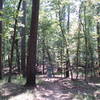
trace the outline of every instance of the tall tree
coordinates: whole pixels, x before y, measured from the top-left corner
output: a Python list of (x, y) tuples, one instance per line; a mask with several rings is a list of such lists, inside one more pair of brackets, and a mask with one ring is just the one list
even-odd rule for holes
[(86, 6), (84, 2), (84, 25), (83, 29), (84, 33), (85, 47), (85, 67), (84, 71), (85, 75), (85, 80), (87, 77), (87, 72), (88, 60), (88, 45), (87, 32), (87, 27), (86, 14), (87, 7)]
[[(98, 39), (97, 37), (98, 49), (98, 56), (99, 66), (100, 68), (100, 22), (97, 22), (97, 31)], [(98, 4), (97, 10), (97, 14), (99, 17), (100, 11), (100, 4)]]
[[(0, 21), (0, 79), (2, 79), (2, 21)], [(0, 0), (0, 10), (1, 12), (3, 5), (3, 0)], [(0, 16), (1, 17), (2, 16), (1, 13), (0, 11)]]
[(21, 37), (21, 68), (23, 76), (25, 76), (25, 65), (26, 55), (25, 57), (26, 50), (25, 45), (26, 41), (25, 43), (26, 39), (25, 32), (26, 18), (26, 1), (23, 1), (22, 9), (23, 11), (22, 23), (24, 26), (23, 28), (22, 26)]
[(20, 57), (19, 44), (18, 40), (17, 38), (15, 42), (16, 46), (16, 63), (18, 72), (19, 74), (21, 69), (20, 66)]
[[(69, 72), (70, 62), (69, 53), (68, 46), (65, 47), (67, 48), (66, 51), (67, 56), (66, 59), (66, 77), (69, 77)], [(70, 30), (70, 4), (68, 4), (68, 9), (67, 7), (68, 15), (67, 28), (67, 34), (69, 34)]]
[(78, 71), (79, 63), (80, 51), (80, 37), (81, 25), (81, 9), (82, 3), (79, 8), (79, 16), (78, 20), (79, 22), (78, 27), (78, 31), (77, 42), (77, 46), (76, 59), (76, 67), (77, 71), (76, 80), (78, 77)]
[[(66, 12), (65, 14), (66, 7), (64, 4), (61, 8), (60, 5), (58, 5), (59, 7), (59, 16), (58, 14), (59, 20), (59, 24), (62, 36), (63, 39), (65, 44), (66, 44), (66, 65), (65, 76), (66, 78), (69, 77), (69, 72), (68, 68), (70, 65), (69, 52), (68, 46), (68, 42), (65, 36), (66, 31), (65, 26), (65, 22), (64, 24), (65, 20), (65, 18)], [(70, 5), (68, 5), (68, 15), (67, 28), (67, 33), (69, 33), (69, 26), (70, 22), (69, 24), (70, 20)]]
[(28, 48), (27, 52), (28, 50), (27, 59), (27, 66), (26, 70), (27, 68), (26, 73), (26, 79), (27, 77), (26, 85), (29, 86), (35, 86), (36, 84), (36, 55), (37, 41), (37, 37), (38, 23), (39, 9), (39, 0), (32, 0), (32, 12), (31, 25), (29, 38), (28, 43)]
[(14, 50), (16, 39), (16, 32), (17, 28), (18, 16), (20, 8), (22, 1), (23, 0), (19, 0), (18, 6), (16, 12), (15, 22), (14, 25), (14, 32), (12, 38), (12, 42), (10, 55), (9, 60), (9, 75), (8, 82), (11, 82), (12, 71), (12, 67), (13, 57)]

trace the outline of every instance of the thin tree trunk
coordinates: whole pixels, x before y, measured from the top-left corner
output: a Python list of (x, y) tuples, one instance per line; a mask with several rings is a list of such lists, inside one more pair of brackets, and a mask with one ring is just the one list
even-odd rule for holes
[(27, 63), (27, 68), (26, 72), (27, 70), (26, 76), (27, 80), (26, 81), (26, 85), (29, 86), (36, 86), (36, 55), (37, 41), (37, 37), (38, 23), (39, 9), (39, 0), (32, 0), (32, 12), (31, 25), (29, 39), (28, 44), (28, 48), (27, 52), (28, 50)]
[(63, 74), (63, 68), (62, 64), (64, 63), (62, 63), (63, 59), (63, 42), (61, 40), (61, 46), (60, 55), (60, 59), (61, 71), (61, 78)]
[(44, 51), (43, 49), (43, 72), (42, 72), (44, 75), (45, 71), (44, 72), (45, 69), (45, 60), (44, 62), (45, 58)]
[[(100, 69), (100, 22), (97, 22), (97, 31), (98, 39), (97, 37), (98, 49), (98, 57), (99, 67)], [(99, 15), (100, 13), (100, 4), (98, 4), (97, 11), (97, 15)], [(100, 71), (99, 74), (100, 76)]]
[[(94, 52), (92, 51), (94, 51), (91, 44), (90, 37), (91, 39), (90, 35), (91, 31), (90, 32), (91, 23), (91, 19), (88, 19), (88, 32), (87, 33), (89, 38), (88, 39), (88, 44), (90, 56), (90, 61), (91, 61), (90, 65), (91, 69), (91, 77), (97, 75), (95, 74), (94, 61)], [(92, 74), (93, 74), (93, 75), (92, 76)]]
[(79, 62), (80, 50), (80, 37), (81, 25), (81, 8), (82, 4), (81, 3), (79, 10), (79, 20), (78, 18), (79, 22), (78, 29), (78, 34), (77, 47), (77, 53), (76, 54), (77, 58), (76, 61), (77, 59), (76, 63), (76, 67), (77, 71), (75, 72), (77, 72), (76, 79), (78, 79), (79, 70), (78, 72)]
[(18, 40), (16, 40), (16, 60), (18, 73), (20, 73), (21, 70), (20, 65), (20, 54), (19, 49)]
[(26, 19), (26, 1), (23, 1), (23, 3), (22, 7), (23, 13), (22, 24), (24, 24), (24, 27), (22, 27), (21, 34), (21, 69), (23, 76), (24, 78), (25, 76), (25, 72), (26, 66), (25, 68), (26, 62), (25, 64), (26, 58), (26, 45), (25, 47), (26, 39), (25, 33)]
[(13, 56), (15, 44), (15, 39), (16, 41), (15, 37), (16, 39), (16, 34), (17, 24), (18, 20), (17, 22), (18, 15), (20, 8), (22, 0), (20, 0), (18, 4), (17, 11), (16, 12), (17, 14), (16, 15), (14, 27), (14, 33), (12, 37), (12, 42), (10, 55), (9, 62), (9, 75), (8, 82), (11, 82), (12, 70), (12, 68)]
[[(0, 21), (0, 79), (2, 79), (2, 21)], [(0, 0), (0, 11), (2, 11), (3, 4), (3, 0)], [(0, 13), (0, 18), (2, 16)]]
[(84, 6), (84, 24), (85, 22), (83, 29), (84, 27), (83, 31), (84, 29), (85, 42), (85, 70), (84, 68), (85, 76), (85, 81), (87, 78), (87, 67), (88, 63), (87, 65), (88, 60), (87, 62), (88, 58), (87, 59), (88, 54), (88, 50), (87, 47), (88, 49), (87, 45), (88, 47), (87, 34), (86, 21), (86, 6)]
[[(61, 29), (62, 37), (63, 37), (64, 41), (66, 43), (66, 71), (65, 71), (65, 77), (69, 77), (69, 71), (68, 71), (68, 67), (69, 65), (67, 65), (67, 64), (70, 64), (70, 60), (69, 60), (69, 50), (68, 49), (67, 41), (64, 34), (65, 33), (65, 30), (64, 31), (61, 24), (62, 24), (60, 18), (59, 18), (59, 22), (60, 22), (60, 29)], [(59, 16), (60, 17), (60, 16)]]
[[(66, 71), (65, 76), (66, 78), (69, 77), (69, 71), (70, 63), (69, 52), (67, 42), (66, 40), (66, 56), (67, 54), (66, 61)], [(67, 11), (68, 9), (68, 15), (67, 28), (67, 32), (69, 35), (70, 27), (70, 5), (69, 3), (68, 7)], [(63, 34), (64, 34), (64, 33), (63, 32)]]
[(45, 63), (45, 51), (44, 40), (43, 41), (43, 46), (42, 50), (43, 56), (43, 64), (42, 62), (43, 66), (43, 75), (45, 72), (44, 73)]

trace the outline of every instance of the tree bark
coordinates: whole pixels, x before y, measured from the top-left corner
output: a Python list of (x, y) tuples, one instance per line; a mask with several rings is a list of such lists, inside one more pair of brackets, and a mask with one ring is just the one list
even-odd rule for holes
[(16, 43), (16, 62), (18, 73), (20, 74), (21, 69), (20, 64), (20, 53), (19, 49), (18, 38), (15, 43)]
[[(100, 69), (100, 22), (97, 22), (97, 33), (98, 37), (97, 39), (98, 47), (98, 57), (99, 67)], [(100, 13), (100, 4), (98, 4), (97, 11), (97, 15), (99, 15)]]
[[(2, 79), (2, 21), (0, 21), (0, 79)], [(3, 4), (3, 0), (0, 0), (0, 11), (2, 11)], [(0, 13), (0, 18), (2, 16)]]
[(45, 36), (43, 39), (43, 45), (42, 50), (43, 58), (42, 56), (43, 61), (42, 65), (43, 63), (43, 75), (45, 73), (44, 69), (45, 71)]
[(24, 24), (24, 28), (23, 26), (22, 28), (21, 32), (22, 30), (21, 35), (21, 69), (23, 76), (24, 78), (25, 76), (25, 72), (26, 66), (25, 68), (26, 64), (26, 61), (25, 63), (26, 59), (26, 45), (25, 47), (26, 39), (25, 33), (26, 19), (26, 1), (23, 1), (22, 9), (23, 11), (22, 24)]
[(37, 37), (38, 23), (39, 9), (39, 0), (32, 0), (32, 12), (31, 25), (29, 38), (28, 43), (28, 48), (27, 52), (28, 50), (27, 61), (27, 74), (26, 72), (27, 76), (25, 77), (27, 77), (26, 84), (26, 86), (34, 86), (35, 88), (36, 84), (36, 55), (37, 41)]
[(63, 56), (64, 50), (63, 45), (63, 41), (61, 41), (61, 45), (60, 54), (60, 60), (61, 72), (61, 78), (63, 74)]

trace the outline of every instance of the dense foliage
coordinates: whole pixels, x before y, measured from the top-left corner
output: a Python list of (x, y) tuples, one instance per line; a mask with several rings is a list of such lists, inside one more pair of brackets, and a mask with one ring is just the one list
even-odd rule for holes
[[(37, 56), (36, 65), (40, 66), (43, 65), (43, 74), (44, 72), (44, 67), (48, 62), (52, 66), (61, 67), (63, 72), (67, 73), (65, 69), (70, 71), (72, 73), (77, 73), (77, 79), (80, 72), (84, 74), (85, 74), (85, 79), (91, 72), (91, 76), (96, 75), (98, 75), (98, 71), (100, 70), (100, 0), (40, 0), (39, 21), (38, 25), (37, 50)], [(0, 54), (1, 58), (2, 58), (0, 62), (0, 67), (4, 67), (3, 68), (3, 74), (6, 74), (5, 70), (8, 72), (6, 69), (10, 67), (10, 68), (14, 70), (11, 71), (13, 72), (9, 71), (10, 73), (16, 72), (21, 73), (24, 77), (27, 70), (25, 71), (27, 60), (27, 53), (29, 49), (27, 49), (28, 45), (28, 41), (30, 33), (31, 17), (32, 10), (31, 9), (32, 5), (31, 0), (22, 0), (22, 4), (21, 2), (19, 10), (18, 8), (18, 4), (19, 0), (3, 0), (3, 7), (0, 11), (0, 23), (2, 23), (2, 28), (0, 27), (0, 38), (2, 38), (2, 41), (0, 41), (0, 44), (2, 44), (2, 52)], [(12, 61), (11, 60), (10, 56), (12, 52), (11, 51), (12, 46), (14, 50), (13, 53), (13, 57)], [(12, 67), (8, 66), (10, 61), (12, 63)], [(13, 35), (15, 32), (15, 40), (13, 41)], [(13, 42), (14, 42), (15, 45), (13, 45)], [(2, 68), (0, 68), (1, 71), (2, 69)]]

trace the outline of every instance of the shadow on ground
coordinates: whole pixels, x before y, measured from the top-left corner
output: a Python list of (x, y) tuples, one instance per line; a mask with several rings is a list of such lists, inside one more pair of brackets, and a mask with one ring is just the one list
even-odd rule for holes
[[(42, 84), (40, 86), (42, 86), (43, 91), (40, 90), (38, 90), (45, 93), (45, 92), (48, 92), (48, 94), (46, 93), (46, 94), (42, 95), (42, 97), (44, 97), (44, 98), (48, 98), (47, 100), (74, 100), (75, 98), (78, 98), (76, 100), (100, 100), (100, 86), (97, 86), (93, 83), (93, 81), (91, 80), (91, 83), (93, 83), (93, 84), (88, 84), (88, 83), (82, 80), (73, 80), (73, 81), (69, 79), (60, 79), (60, 80), (57, 80), (53, 82), (52, 81), (47, 81), (46, 82), (44, 81), (44, 82), (42, 82)], [(44, 92), (44, 90), (47, 90)], [(51, 99), (49, 99), (50, 97)], [(95, 83), (96, 83), (96, 80)], [(97, 82), (98, 83), (98, 82)], [(41, 89), (41, 88), (40, 89)]]
[[(35, 88), (35, 89), (31, 87), (32, 88), (27, 88), (21, 85), (16, 84), (12, 83), (6, 83), (1, 86), (0, 87), (0, 100), (9, 100), (9, 98), (14, 97), (18, 97), (16, 96), (24, 94), (23, 95), (23, 97), (20, 97), (20, 99), (11, 99), (12, 100), (19, 100), (23, 99), (24, 100), (100, 100), (100, 86), (97, 86), (95, 85), (96, 81), (95, 79), (95, 84), (92, 80), (87, 83), (85, 81), (81, 80), (77, 80), (63, 79), (65, 78), (61, 79), (53, 79), (47, 80), (49, 79), (42, 79), (41, 77), (41, 81), (38, 85), (37, 83), (37, 88)], [(30, 94), (36, 98), (34, 99), (32, 98), (24, 99), (25, 95), (25, 94), (27, 91), (31, 91), (27, 94), (28, 98), (30, 95), (28, 94)], [(97, 83), (99, 83), (98, 81)]]
[(24, 86), (13, 83), (6, 83), (1, 86), (0, 87), (0, 100), (8, 100), (10, 97), (18, 95), (23, 93), (27, 90)]

